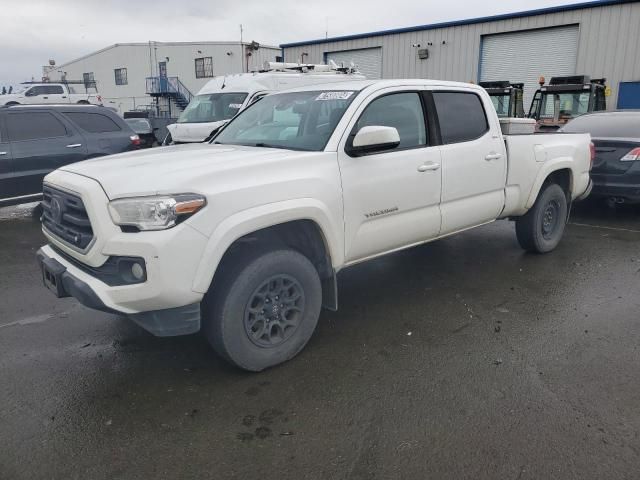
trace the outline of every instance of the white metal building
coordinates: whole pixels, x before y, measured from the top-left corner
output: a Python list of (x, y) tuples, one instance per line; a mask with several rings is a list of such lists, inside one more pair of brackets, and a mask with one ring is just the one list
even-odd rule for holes
[[(121, 112), (153, 103), (155, 99), (147, 94), (154, 90), (185, 87), (189, 93), (195, 95), (201, 87), (214, 76), (245, 72), (259, 69), (265, 61), (275, 61), (281, 51), (278, 47), (260, 45), (255, 49), (257, 44), (234, 42), (149, 42), (116, 44), (63, 64), (43, 67), (43, 75), (52, 81), (60, 80), (63, 75), (68, 80), (83, 80), (88, 83), (94, 81), (107, 106), (115, 107)], [(173, 95), (156, 95), (161, 109), (174, 116), (179, 111), (182, 101), (180, 91)]]
[(525, 110), (528, 107), (540, 76), (546, 77), (583, 74), (596, 78), (606, 77), (612, 93), (607, 100), (608, 108), (640, 108), (640, 2), (636, 0), (601, 0), (590, 2), (495, 16), (293, 43), (281, 45), (285, 61), (317, 63), (330, 60), (356, 63), (362, 72), (370, 78), (424, 78), (475, 82), (493, 80), (505, 80), (525, 83)]

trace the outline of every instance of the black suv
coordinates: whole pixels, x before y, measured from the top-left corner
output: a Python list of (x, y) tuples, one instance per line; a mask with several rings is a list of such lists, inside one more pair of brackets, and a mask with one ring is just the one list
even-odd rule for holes
[(87, 159), (118, 153), (139, 148), (140, 139), (120, 116), (108, 108), (90, 105), (23, 105), (18, 106), (0, 107), (0, 206), (17, 204), (38, 200), (42, 194), (42, 182), (45, 175), (61, 166)]

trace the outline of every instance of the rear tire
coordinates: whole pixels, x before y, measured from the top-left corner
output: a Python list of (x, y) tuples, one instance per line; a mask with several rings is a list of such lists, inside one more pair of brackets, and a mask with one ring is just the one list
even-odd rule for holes
[(78, 104), (85, 105), (89, 105), (90, 103), (90, 102), (85, 100), (81, 100), (76, 103)]
[(566, 194), (558, 184), (547, 184), (541, 191), (532, 208), (523, 216), (516, 219), (516, 236), (521, 247), (528, 252), (539, 253), (547, 253), (555, 249), (562, 238), (567, 220), (568, 207)]
[(291, 359), (301, 351), (313, 334), (320, 314), (322, 299), (321, 284), (317, 270), (305, 256), (296, 251), (280, 247), (258, 249), (253, 251), (243, 250), (231, 254), (221, 265), (203, 305), (203, 330), (207, 339), (217, 353), (239, 368), (251, 371), (260, 371)]
[(9, 102), (8, 102), (4, 105), (9, 106), (20, 105), (19, 102), (11, 101)]

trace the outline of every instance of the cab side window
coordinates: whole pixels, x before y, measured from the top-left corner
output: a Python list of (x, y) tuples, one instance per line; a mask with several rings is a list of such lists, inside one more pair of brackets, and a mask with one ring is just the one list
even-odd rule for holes
[(427, 134), (423, 109), (419, 94), (415, 92), (404, 92), (386, 95), (373, 100), (366, 108), (357, 122), (354, 134), (366, 126), (384, 126), (396, 128), (400, 138), (400, 144), (395, 150), (427, 146)]
[(20, 113), (11, 113), (6, 116), (6, 127), (8, 135), (10, 141), (19, 141), (49, 138), (67, 136), (67, 131), (63, 123), (50, 113), (46, 112), (22, 112)]
[(47, 85), (47, 86), (40, 87), (44, 89), (44, 93), (47, 94), (63, 94), (64, 92), (62, 86), (58, 85)]
[(441, 134), (443, 144), (457, 143), (469, 141), (479, 138), (487, 132), (489, 128), (486, 115), (480, 97), (474, 93), (458, 92), (440, 92), (434, 91), (433, 96), (436, 108)]

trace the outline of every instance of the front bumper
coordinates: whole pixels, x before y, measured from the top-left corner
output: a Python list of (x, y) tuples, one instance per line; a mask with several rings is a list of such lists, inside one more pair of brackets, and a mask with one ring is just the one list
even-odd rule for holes
[(37, 252), (36, 257), (42, 273), (43, 282), (58, 298), (73, 297), (86, 307), (110, 313), (125, 315), (146, 330), (157, 336), (174, 336), (194, 333), (200, 330), (200, 302), (184, 306), (145, 312), (129, 313), (118, 310), (106, 305), (94, 288), (78, 274), (79, 270), (69, 263), (65, 264), (47, 253), (54, 252), (50, 247), (43, 247)]

